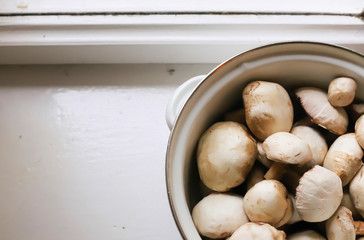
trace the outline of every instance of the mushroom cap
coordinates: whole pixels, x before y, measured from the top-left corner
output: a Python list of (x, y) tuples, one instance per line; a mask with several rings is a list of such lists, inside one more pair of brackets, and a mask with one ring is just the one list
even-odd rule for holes
[(296, 90), (296, 94), (300, 101), (307, 114), (311, 117), (313, 122), (326, 129), (336, 134), (343, 134), (347, 131), (348, 121), (348, 117), (346, 112), (344, 108), (340, 107), (333, 107), (328, 100), (328, 97), (326, 93), (320, 89), (311, 87), (306, 87), (304, 88), (300, 88)]
[(311, 127), (307, 126), (297, 126), (292, 128), (291, 133), (296, 136), (302, 139), (308, 144), (310, 148), (312, 153), (312, 157), (310, 161), (309, 161), (304, 165), (310, 168), (311, 168), (316, 165), (322, 165), (324, 159), (326, 155), (328, 148), (325, 138), (315, 129)]
[(349, 188), (349, 192), (352, 200), (355, 207), (363, 218), (364, 216), (364, 166), (362, 166), (350, 183)]
[(349, 133), (340, 136), (335, 140), (328, 151), (324, 160), (323, 166), (337, 174), (341, 178), (343, 186), (347, 185), (359, 170), (361, 166), (362, 162), (363, 152), (355, 137), (355, 133)]
[(359, 213), (355, 207), (350, 195), (349, 190), (348, 188), (344, 188), (343, 197), (340, 205), (345, 207), (348, 208), (351, 212), (353, 217), (358, 216), (359, 214)]
[(296, 190), (296, 207), (299, 214), (304, 221), (311, 222), (319, 222), (324, 221), (331, 217), (335, 212), (340, 204), (343, 196), (343, 192), (341, 180), (335, 173), (323, 167), (317, 165), (305, 173), (301, 178), (299, 182), (299, 185)]
[(308, 144), (302, 139), (290, 133), (284, 132), (279, 132), (273, 134), (266, 139), (263, 143), (263, 149), (266, 154), (267, 158), (274, 161), (283, 163), (288, 164), (298, 164), (302, 165), (306, 163), (312, 159), (312, 153), (310, 148)]
[(287, 240), (327, 240), (323, 236), (317, 233), (316, 231), (312, 230), (307, 230), (303, 231), (288, 235), (287, 238)]
[(286, 236), (286, 234), (282, 231), (277, 230), (277, 229), (270, 225), (265, 223), (251, 223), (251, 222), (243, 225), (237, 229), (229, 239), (230, 240), (284, 240)]
[(197, 152), (197, 161), (199, 174), (202, 181), (207, 187), (216, 191), (226, 191), (243, 183), (250, 170), (254, 163), (256, 156), (256, 142), (249, 134), (244, 126), (235, 122), (220, 122), (214, 124), (208, 129), (206, 131), (199, 140)]
[(247, 125), (254, 135), (262, 141), (272, 134), (278, 132), (289, 132), (293, 123), (293, 108), (291, 100), (286, 90), (280, 85), (276, 83), (263, 81), (255, 81), (250, 83), (244, 88), (243, 95), (246, 119)]
[(363, 149), (364, 147), (364, 115), (362, 115), (362, 116), (358, 118), (355, 124), (355, 136), (357, 141)]
[(257, 142), (257, 160), (265, 166), (265, 167), (270, 168), (272, 166), (273, 162), (267, 158), (267, 157), (263, 149), (263, 143), (259, 142)]
[(244, 209), (250, 221), (255, 222), (263, 222), (268, 223), (275, 227), (281, 226), (287, 223), (291, 217), (292, 213), (292, 203), (287, 191), (283, 184), (278, 181), (274, 180), (264, 180), (254, 185), (244, 196)]
[(302, 221), (302, 220), (297, 210), (295, 201), (296, 201), (293, 195), (289, 195), (291, 199), (292, 203), (293, 210), (292, 211), (292, 215), (290, 219), (287, 223), (289, 224), (293, 224), (297, 222)]
[(341, 107), (348, 106), (354, 100), (357, 87), (357, 85), (355, 81), (351, 78), (345, 77), (339, 77), (330, 82), (328, 89), (328, 99), (331, 105), (335, 107)]
[(356, 231), (355, 229), (351, 211), (345, 207), (341, 206), (340, 206), (333, 216), (328, 219), (326, 223), (326, 232), (328, 240), (355, 240), (356, 236)]
[(196, 227), (199, 233), (204, 236), (211, 238), (221, 238), (230, 236), (233, 232), (241, 226), (249, 221), (243, 209), (243, 197), (236, 195), (224, 193), (213, 193), (208, 196), (204, 198), (193, 208), (192, 215), (193, 220)]

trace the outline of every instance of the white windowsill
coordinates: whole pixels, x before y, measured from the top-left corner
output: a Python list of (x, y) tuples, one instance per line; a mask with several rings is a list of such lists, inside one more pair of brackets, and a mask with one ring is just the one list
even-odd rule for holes
[(240, 15), (160, 15), (133, 15), (69, 16), (33, 16), (1, 17), (0, 26), (0, 51), (2, 55), (0, 64), (33, 64), (56, 63), (218, 63), (232, 56), (255, 47), (275, 42), (296, 41), (315, 41), (335, 44), (347, 47), (360, 52), (364, 52), (364, 40), (363, 21), (359, 18), (351, 16), (332, 15)]

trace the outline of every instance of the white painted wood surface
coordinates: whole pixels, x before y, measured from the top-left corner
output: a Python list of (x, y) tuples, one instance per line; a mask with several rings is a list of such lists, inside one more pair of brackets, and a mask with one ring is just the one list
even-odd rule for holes
[(62, 1), (54, 0), (0, 0), (0, 13), (74, 13), (91, 12), (95, 13), (108, 12), (116, 13), (131, 12), (251, 12), (296, 12), (303, 13), (307, 12), (322, 13), (342, 13), (347, 14), (360, 13), (363, 9), (363, 2), (360, 0), (311, 0), (301, 1), (279, 0), (256, 0), (252, 1), (230, 0), (221, 1), (219, 0), (175, 0), (177, 1), (161, 0), (150, 1), (146, 0), (135, 0), (131, 1), (123, 0), (66, 0)]
[(364, 26), (361, 19), (350, 16), (317, 16), (255, 15), (202, 15), (152, 15), (148, 16), (40, 16), (0, 17), (0, 64), (92, 63), (213, 63), (220, 62), (238, 53), (263, 45), (276, 42), (295, 41), (314, 41), (331, 43), (347, 47), (357, 51), (364, 51)]
[(21, 239), (34, 240), (138, 240), (142, 239), (157, 240), (177, 240), (181, 238), (173, 220), (167, 198), (164, 167), (166, 150), (169, 131), (164, 118), (166, 104), (174, 89), (185, 80), (193, 76), (207, 73), (216, 65), (153, 65), (86, 65), (0, 66), (0, 206), (0, 238), (6, 240), (17, 240)]

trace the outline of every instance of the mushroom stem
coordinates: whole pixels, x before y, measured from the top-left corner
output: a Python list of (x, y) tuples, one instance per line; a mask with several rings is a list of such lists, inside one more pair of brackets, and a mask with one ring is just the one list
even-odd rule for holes
[(274, 162), (270, 168), (269, 169), (264, 176), (265, 179), (270, 180), (281, 180), (285, 174), (285, 173), (287, 169), (287, 165), (278, 162)]
[(354, 226), (356, 231), (356, 235), (364, 235), (364, 222), (362, 221), (354, 221)]

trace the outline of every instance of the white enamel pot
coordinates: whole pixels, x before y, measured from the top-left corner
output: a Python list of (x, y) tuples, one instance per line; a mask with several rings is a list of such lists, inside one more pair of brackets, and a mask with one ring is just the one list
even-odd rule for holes
[(203, 196), (203, 190), (200, 184), (195, 156), (196, 145), (201, 134), (211, 125), (222, 118), (223, 114), (242, 105), (242, 90), (251, 80), (259, 80), (274, 81), (288, 88), (293, 88), (305, 86), (314, 86), (327, 89), (329, 82), (337, 76), (347, 76), (356, 79), (358, 84), (357, 97), (364, 101), (364, 56), (348, 49), (322, 43), (302, 42), (290, 42), (288, 43), (279, 43), (257, 48), (238, 55), (221, 64), (204, 77), (198, 77), (186, 83), (178, 89), (167, 110), (167, 120), (171, 128), (171, 132), (166, 157), (166, 174), (167, 190), (171, 208), (177, 225), (184, 239), (193, 240), (201, 239), (193, 223), (191, 215), (192, 208)]

